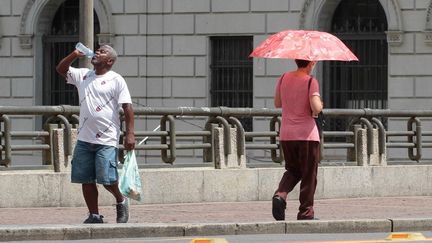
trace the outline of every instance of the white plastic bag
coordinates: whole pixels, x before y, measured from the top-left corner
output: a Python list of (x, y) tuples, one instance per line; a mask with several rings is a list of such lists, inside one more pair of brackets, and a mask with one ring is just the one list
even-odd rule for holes
[(123, 167), (120, 175), (119, 182), (119, 187), (120, 191), (124, 196), (138, 201), (142, 201), (142, 186), (139, 172), (135, 154), (134, 150), (127, 152), (125, 156)]

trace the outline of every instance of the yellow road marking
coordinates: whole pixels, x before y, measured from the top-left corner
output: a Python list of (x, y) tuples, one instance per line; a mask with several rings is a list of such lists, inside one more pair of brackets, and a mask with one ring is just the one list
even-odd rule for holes
[(228, 241), (222, 238), (196, 238), (198, 239), (193, 239), (189, 242), (192, 243), (228, 243)]
[(416, 232), (394, 232), (396, 233), (392, 233), (385, 239), (387, 240), (394, 241), (392, 240), (398, 239), (407, 241), (414, 240), (418, 241), (420, 240), (424, 240), (425, 238), (423, 235), (423, 234)]

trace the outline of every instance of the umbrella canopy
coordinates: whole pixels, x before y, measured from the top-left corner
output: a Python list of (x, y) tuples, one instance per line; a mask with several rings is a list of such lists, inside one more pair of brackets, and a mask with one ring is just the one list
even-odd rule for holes
[(275, 58), (302, 59), (312, 61), (328, 60), (351, 61), (358, 61), (358, 59), (344, 43), (335, 36), (327, 32), (302, 30), (287, 30), (276, 33), (270, 36), (249, 55), (252, 57)]

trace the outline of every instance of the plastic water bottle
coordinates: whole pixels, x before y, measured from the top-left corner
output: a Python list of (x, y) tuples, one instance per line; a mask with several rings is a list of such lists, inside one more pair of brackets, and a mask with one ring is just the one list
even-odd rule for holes
[(85, 45), (80, 42), (78, 42), (75, 47), (75, 48), (81, 52), (86, 55), (87, 58), (92, 58), (94, 56), (94, 52), (90, 49), (85, 46)]

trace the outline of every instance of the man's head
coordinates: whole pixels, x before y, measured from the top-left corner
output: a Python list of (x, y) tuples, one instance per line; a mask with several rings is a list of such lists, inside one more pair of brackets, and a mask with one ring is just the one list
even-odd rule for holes
[(115, 62), (117, 58), (117, 52), (111, 46), (107, 45), (103, 45), (95, 51), (95, 55), (91, 61), (91, 62), (95, 67), (106, 68), (110, 69), (113, 65)]

